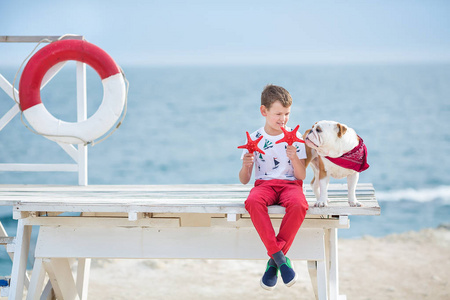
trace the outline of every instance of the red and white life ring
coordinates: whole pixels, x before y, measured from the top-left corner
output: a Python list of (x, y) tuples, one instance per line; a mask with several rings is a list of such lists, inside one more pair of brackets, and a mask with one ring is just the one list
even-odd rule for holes
[[(102, 49), (84, 40), (60, 40), (52, 43), (42, 48), (31, 57), (23, 71), (19, 85), (20, 106), (27, 121), (37, 132), (54, 141), (73, 144), (89, 143), (100, 137), (110, 130), (119, 118), (125, 105), (126, 89), (123, 75), (120, 69), (111, 57)], [(103, 88), (103, 100), (97, 111), (86, 120), (79, 122), (65, 122), (56, 118), (48, 112), (41, 100), (40, 89), (43, 78), (50, 68), (57, 64), (69, 60), (84, 62), (93, 68), (101, 77)]]

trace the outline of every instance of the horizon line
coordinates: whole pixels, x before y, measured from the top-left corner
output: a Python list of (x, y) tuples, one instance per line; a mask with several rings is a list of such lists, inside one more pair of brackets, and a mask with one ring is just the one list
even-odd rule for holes
[[(143, 62), (129, 61), (120, 62), (120, 60), (115, 60), (119, 66), (134, 67), (285, 67), (308, 66), (359, 66), (392, 65), (435, 65), (440, 64), (445, 65), (450, 64), (450, 58), (446, 59), (421, 59), (399, 60), (353, 60), (337, 61), (339, 60), (331, 61), (320, 61), (316, 60), (312, 61), (294, 62), (248, 62), (242, 61), (228, 62), (208, 61), (204, 62), (200, 61), (154, 62)], [(7, 68), (18, 67), (17, 63), (3, 63), (2, 66)]]

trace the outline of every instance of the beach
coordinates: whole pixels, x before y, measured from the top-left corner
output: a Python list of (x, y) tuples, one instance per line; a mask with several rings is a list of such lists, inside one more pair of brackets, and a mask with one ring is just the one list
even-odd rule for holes
[[(237, 174), (242, 164), (237, 146), (245, 143), (245, 132), (263, 125), (258, 107), (262, 88), (270, 82), (287, 88), (294, 99), (289, 126), (305, 130), (320, 120), (335, 120), (354, 128), (368, 147), (370, 168), (360, 174), (359, 183), (373, 183), (381, 209), (381, 216), (351, 216), (351, 229), (340, 231), (340, 290), (351, 299), (449, 299), (449, 259), (448, 230), (432, 229), (450, 220), (450, 156), (450, 137), (448, 128), (450, 64), (424, 64), (322, 65), (288, 66), (197, 66), (123, 67), (131, 84), (125, 122), (108, 140), (89, 149), (89, 185), (238, 184)], [(138, 261), (116, 260), (95, 260), (92, 267), (89, 299), (314, 299), (306, 263), (301, 261), (294, 262), (300, 278), (292, 288), (286, 288), (281, 282), (272, 293), (260, 289), (259, 281), (265, 267), (265, 261), (155, 260)], [(2, 163), (70, 164), (74, 160), (57, 145), (25, 129), (18, 116), (0, 131)], [(42, 92), (48, 108), (64, 121), (78, 120), (72, 101), (61, 101), (61, 97), (76, 99), (73, 69), (60, 71)], [(5, 184), (25, 184), (78, 185), (78, 173), (47, 172), (43, 175), (32, 172), (0, 172), (0, 183)], [(103, 89), (94, 70), (88, 69), (89, 111), (94, 113), (102, 98)], [(17, 221), (13, 220), (12, 207), (0, 207), (0, 220), (11, 237), (16, 235)], [(11, 276), (11, 262), (5, 251), (0, 252), (0, 276)], [(8, 81), (13, 82), (18, 66), (0, 70)], [(11, 110), (11, 101), (0, 102), (3, 111)], [(433, 141), (433, 151), (423, 151), (426, 141)], [(312, 172), (309, 168), (305, 183), (312, 180)], [(34, 252), (36, 233), (30, 243)]]
[[(285, 287), (280, 278), (275, 290), (269, 292), (262, 289), (258, 284), (265, 267), (265, 261), (209, 260), (92, 260), (89, 299), (166, 299), (315, 299), (305, 261), (293, 261), (299, 278), (296, 284), (289, 288)], [(339, 239), (339, 260), (340, 294), (346, 295), (348, 299), (374, 300), (379, 299), (422, 299), (445, 300), (450, 299), (450, 231), (448, 227), (442, 227), (435, 229), (426, 229), (398, 234), (393, 234), (378, 238), (367, 236), (356, 239)]]

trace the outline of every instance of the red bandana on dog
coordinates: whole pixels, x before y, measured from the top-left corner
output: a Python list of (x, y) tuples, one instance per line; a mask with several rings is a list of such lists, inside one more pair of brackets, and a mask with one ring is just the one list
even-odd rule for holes
[(358, 135), (359, 139), (359, 145), (354, 148), (350, 151), (344, 154), (340, 157), (334, 158), (326, 156), (327, 159), (339, 166), (345, 168), (354, 170), (358, 172), (361, 172), (369, 168), (369, 164), (367, 162), (367, 149), (362, 139)]

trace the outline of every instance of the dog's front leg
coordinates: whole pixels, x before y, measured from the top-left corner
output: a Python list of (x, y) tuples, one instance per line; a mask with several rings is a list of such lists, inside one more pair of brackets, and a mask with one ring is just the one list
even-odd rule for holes
[(312, 182), (311, 181), (312, 189), (316, 198), (316, 201), (319, 200), (320, 196), (319, 177), (318, 171), (316, 175), (316, 170), (317, 169), (313, 168), (314, 172), (314, 176)]
[(319, 198), (316, 202), (314, 206), (317, 207), (324, 207), (328, 206), (328, 187), (330, 179), (330, 177), (329, 176), (325, 176), (325, 177), (319, 180), (320, 193), (320, 197)]
[(359, 179), (359, 173), (357, 172), (355, 172), (351, 175), (347, 176), (348, 192), (348, 202), (351, 207), (359, 207), (362, 205), (361, 204), (356, 198), (356, 186)]

